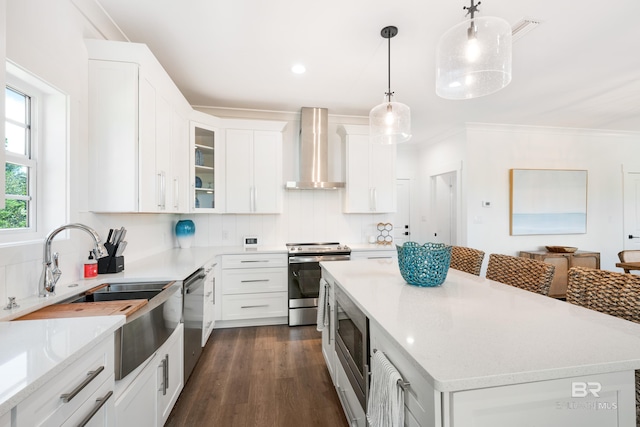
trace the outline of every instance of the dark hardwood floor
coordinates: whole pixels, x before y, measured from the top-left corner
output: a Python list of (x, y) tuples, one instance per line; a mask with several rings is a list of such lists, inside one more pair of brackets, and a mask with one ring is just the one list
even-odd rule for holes
[(348, 425), (326, 367), (321, 348), (321, 335), (313, 326), (293, 327), (279, 325), (270, 326), (214, 330), (202, 355), (167, 421), (166, 426), (203, 426), (228, 427), (243, 426), (288, 427), (309, 426), (328, 427)]

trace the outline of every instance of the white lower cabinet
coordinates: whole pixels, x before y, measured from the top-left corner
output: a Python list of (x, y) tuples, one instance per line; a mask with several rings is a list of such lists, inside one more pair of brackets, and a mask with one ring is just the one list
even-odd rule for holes
[[(601, 427), (606, 426), (618, 427), (635, 425), (635, 388), (633, 371), (574, 377), (502, 386), (451, 392), (440, 392), (435, 390), (423, 375), (400, 349), (397, 343), (374, 322), (370, 320), (370, 348), (372, 357), (374, 350), (382, 351), (410, 385), (405, 392), (405, 426), (438, 427), (466, 426), (483, 427), (507, 427), (521, 425), (552, 427), (581, 426)], [(576, 387), (580, 393), (572, 397), (575, 382), (585, 386)], [(588, 387), (597, 388), (598, 397), (591, 396)]]
[(370, 320), (370, 356), (373, 357), (374, 350), (382, 351), (390, 362), (396, 367), (405, 382), (409, 382), (410, 386), (404, 391), (405, 414), (405, 426), (440, 426), (440, 403), (441, 393), (437, 392), (408, 359), (400, 351), (394, 341), (390, 340), (387, 334), (381, 330), (377, 323)]
[(366, 414), (359, 401), (343, 367), (339, 362), (334, 352), (334, 358), (337, 362), (335, 365), (335, 385), (338, 396), (341, 403), (350, 427), (367, 427)]
[(181, 323), (161, 348), (155, 353), (141, 370), (129, 375), (137, 375), (119, 395), (115, 403), (116, 419), (117, 426), (154, 427), (164, 425), (183, 388), (183, 326)]
[(114, 341), (112, 335), (98, 344), (79, 360), (54, 377), (14, 408), (16, 426), (49, 426), (78, 425), (83, 419), (95, 426), (114, 426), (113, 410), (114, 406), (114, 399), (112, 395), (114, 388)]
[[(82, 426), (93, 427), (116, 426), (115, 421), (115, 410), (113, 392), (113, 383), (109, 381), (105, 381), (99, 389), (94, 392), (92, 396), (84, 402), (81, 406), (62, 426), (65, 427), (73, 427)], [(112, 375), (112, 381), (116, 376)]]
[(11, 419), (12, 411), (9, 411), (0, 417), (0, 427), (11, 427)]
[(222, 284), (222, 327), (287, 323), (288, 310), (287, 265), (287, 254), (267, 254), (223, 255), (221, 264), (222, 268), (221, 276)]
[(156, 381), (158, 404), (158, 413), (159, 425), (164, 425), (184, 386), (184, 354), (183, 350), (184, 346), (183, 339), (183, 325), (180, 323), (180, 329), (174, 333), (160, 350), (156, 357)]
[[(635, 398), (634, 371), (630, 371), (580, 377), (576, 377), (464, 391), (452, 393), (444, 402), (444, 409), (448, 408), (451, 418), (448, 425), (486, 427), (524, 425), (522, 421), (527, 419), (528, 425), (550, 427), (580, 426), (592, 427), (613, 426), (611, 427), (635, 426)], [(591, 390), (596, 393), (597, 397), (592, 395)]]

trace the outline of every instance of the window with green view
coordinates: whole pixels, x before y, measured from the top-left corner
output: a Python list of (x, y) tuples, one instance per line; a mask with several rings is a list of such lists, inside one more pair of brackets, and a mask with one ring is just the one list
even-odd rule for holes
[(31, 97), (7, 85), (5, 92), (6, 111), (5, 124), (5, 145), (6, 157), (5, 176), (6, 180), (5, 197), (6, 208), (0, 211), (0, 229), (26, 229), (31, 227), (33, 220), (35, 188), (35, 174), (36, 166), (33, 154), (31, 135), (32, 131), (31, 124)]

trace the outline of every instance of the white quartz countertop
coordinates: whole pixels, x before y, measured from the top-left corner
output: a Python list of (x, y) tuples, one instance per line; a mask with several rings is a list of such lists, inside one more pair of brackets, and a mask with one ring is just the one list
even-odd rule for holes
[(640, 325), (551, 298), (451, 269), (444, 284), (439, 287), (425, 288), (408, 285), (402, 278), (396, 260), (357, 260), (349, 262), (321, 262), (322, 266), (365, 313), (395, 340), (400, 349), (437, 391), (448, 392), (628, 370), (640, 369)]
[(77, 318), (22, 321), (16, 322), (0, 322), (0, 335), (2, 342), (0, 349), (0, 417), (64, 369), (74, 363), (93, 347), (93, 343), (109, 336), (125, 322), (125, 316), (85, 317), (81, 321)]
[(262, 247), (255, 249), (245, 249), (241, 246), (207, 247), (194, 247), (186, 249), (175, 248), (132, 262), (125, 261), (125, 268), (123, 272), (112, 274), (100, 274), (97, 278), (77, 280), (71, 283), (64, 283), (64, 273), (60, 283), (56, 287), (56, 295), (45, 298), (34, 296), (17, 301), (20, 307), (10, 310), (0, 311), (0, 321), (12, 320), (49, 305), (59, 302), (104, 283), (113, 283), (137, 281), (160, 281), (183, 280), (199, 268), (219, 255), (259, 253), (279, 253), (286, 254), (287, 250), (284, 246)]

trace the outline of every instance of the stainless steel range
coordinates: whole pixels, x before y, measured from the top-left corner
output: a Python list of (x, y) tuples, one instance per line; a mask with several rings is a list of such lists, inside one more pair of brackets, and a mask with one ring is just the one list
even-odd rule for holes
[(336, 242), (327, 242), (323, 243), (287, 243), (289, 257), (288, 280), (289, 308), (289, 326), (316, 324), (317, 311), (321, 272), (319, 264), (322, 261), (336, 261), (349, 260), (351, 251), (349, 247)]

